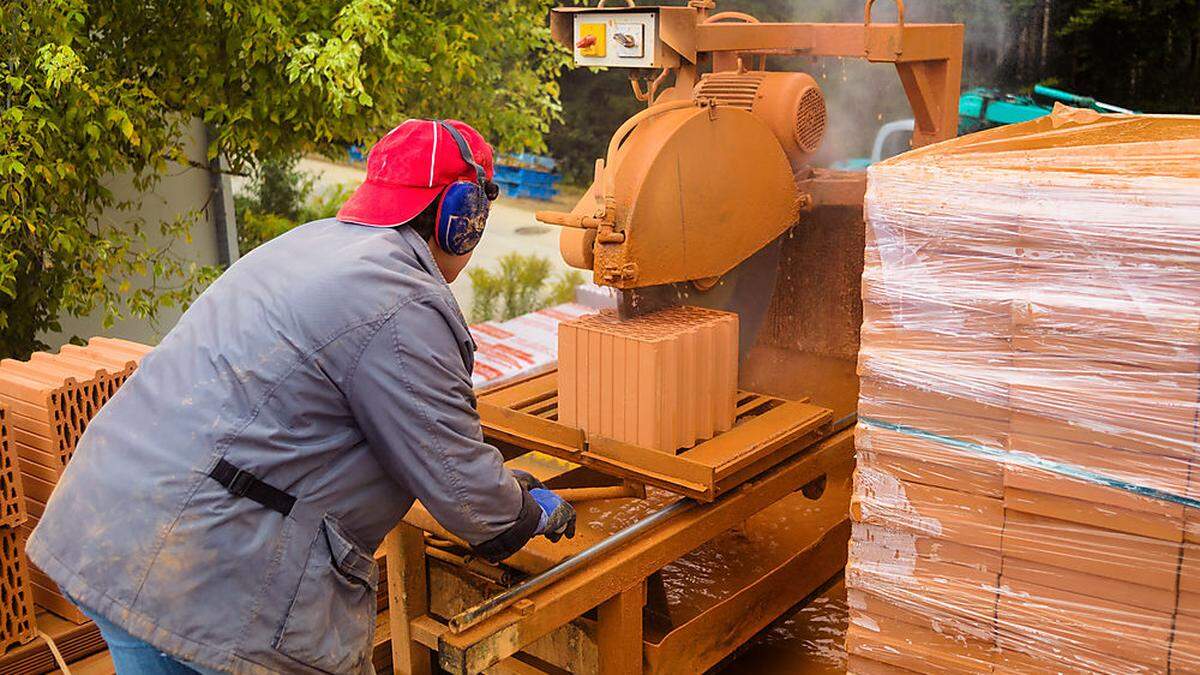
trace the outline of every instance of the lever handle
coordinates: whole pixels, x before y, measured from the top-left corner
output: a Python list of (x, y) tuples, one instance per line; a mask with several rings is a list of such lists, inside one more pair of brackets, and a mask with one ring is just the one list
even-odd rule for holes
[(567, 227), (581, 229), (595, 229), (598, 225), (598, 221), (593, 218), (566, 212), (543, 210), (535, 212), (535, 219), (545, 224), (563, 227)]

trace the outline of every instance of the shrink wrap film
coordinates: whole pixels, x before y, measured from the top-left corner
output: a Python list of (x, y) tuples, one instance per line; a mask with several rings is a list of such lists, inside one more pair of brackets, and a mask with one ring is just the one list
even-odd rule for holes
[(932, 145), (871, 167), (868, 179), (857, 461), (851, 516), (854, 523), (846, 574), (852, 620), (847, 640), (851, 672), (1200, 673), (1200, 184), (1200, 118), (1179, 116), (1109, 116), (1061, 107), (1048, 117)]
[(502, 321), (487, 321), (468, 327), (476, 346), (474, 366), (472, 373), (472, 385), (477, 390), (487, 390), (552, 370), (557, 366), (558, 324), (596, 312), (591, 307), (575, 303), (564, 303)]

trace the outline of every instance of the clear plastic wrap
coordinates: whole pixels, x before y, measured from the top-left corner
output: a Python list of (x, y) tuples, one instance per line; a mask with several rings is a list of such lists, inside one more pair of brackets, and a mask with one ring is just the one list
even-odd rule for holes
[(1115, 673), (1200, 672), (1200, 322), (1200, 117), (1102, 115), (1062, 108), (1048, 118), (956, 139), (871, 166), (868, 186), (860, 397), (852, 539), (847, 569), (850, 671), (860, 673), (920, 672)]
[(468, 326), (476, 347), (472, 384), (477, 390), (486, 390), (553, 369), (557, 363), (558, 327), (560, 322), (573, 320), (598, 311), (588, 306), (576, 303), (564, 303), (502, 321), (488, 321)]

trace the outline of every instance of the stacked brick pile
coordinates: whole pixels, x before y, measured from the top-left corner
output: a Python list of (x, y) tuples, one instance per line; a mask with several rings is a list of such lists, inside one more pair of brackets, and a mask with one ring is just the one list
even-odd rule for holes
[(1061, 110), (1047, 119), (958, 139), (872, 167), (868, 189), (858, 462), (852, 517), (855, 522), (847, 574), (852, 619), (847, 641), (852, 673), (953, 672), (1200, 672), (1200, 526), (1197, 416), (1200, 406), (1200, 118), (1099, 118), (1081, 111)]
[[(150, 348), (136, 343), (110, 338), (92, 338), (86, 347), (67, 345), (57, 354), (35, 353), (28, 361), (0, 360), (0, 404), (6, 408), (10, 444), (19, 458), (20, 478), (28, 518), (20, 527), (22, 542), (37, 523), (52, 492), (89, 420), (133, 372), (139, 360)], [(60, 594), (55, 584), (39, 570), (30, 566), (33, 598), (36, 604), (70, 620), (81, 622), (87, 619)]]
[(33, 598), (29, 580), (29, 566), (23, 554), (24, 536), (20, 529), (27, 517), (18, 469), (18, 461), (14, 444), (9, 439), (7, 410), (0, 406), (0, 653), (33, 639), (37, 632), (34, 619)]
[(624, 320), (611, 310), (561, 323), (558, 328), (559, 421), (594, 435), (671, 453), (693, 445), (731, 427), (734, 418), (737, 381), (738, 321), (736, 314), (695, 307), (676, 307)]

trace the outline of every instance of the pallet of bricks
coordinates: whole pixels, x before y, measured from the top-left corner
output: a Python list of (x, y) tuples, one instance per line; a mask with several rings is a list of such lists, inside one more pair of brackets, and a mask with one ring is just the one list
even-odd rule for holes
[(871, 167), (867, 199), (868, 236), (863, 284), (864, 320), (859, 367), (862, 382), (851, 546), (847, 574), (851, 620), (847, 643), (852, 673), (1200, 673), (1200, 461), (1197, 419), (1200, 383), (1200, 117), (1108, 116), (1062, 108), (1045, 119), (955, 139)]
[(53, 582), (24, 559), (24, 543), (43, 512), (46, 503), (89, 420), (132, 373), (149, 347), (120, 339), (92, 338), (86, 346), (66, 345), (56, 354), (42, 352), (33, 354), (28, 361), (0, 360), (0, 394), (5, 434), (0, 453), (0, 560), (6, 569), (4, 579), (0, 581), (0, 611), (5, 613), (0, 631), (6, 649), (30, 640), (37, 634), (32, 605), (28, 601), (76, 624), (85, 623), (86, 617), (63, 597)]

